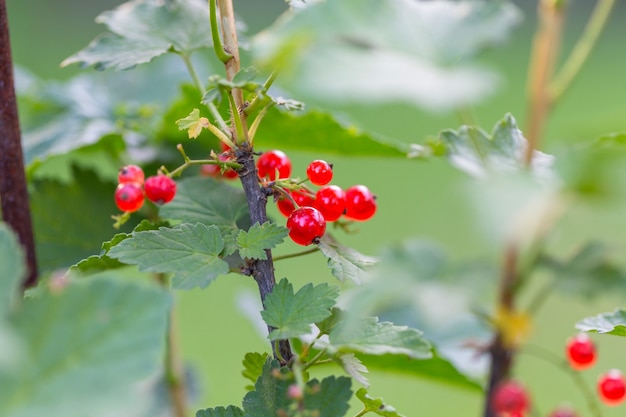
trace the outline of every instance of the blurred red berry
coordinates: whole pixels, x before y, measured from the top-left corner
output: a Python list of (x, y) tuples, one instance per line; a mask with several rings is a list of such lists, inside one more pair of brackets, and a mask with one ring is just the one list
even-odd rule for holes
[(122, 183), (117, 186), (115, 193), (115, 203), (120, 210), (126, 212), (134, 212), (140, 209), (144, 202), (144, 193), (140, 184), (136, 183)]
[(159, 175), (148, 177), (145, 182), (144, 187), (146, 197), (153, 202), (160, 205), (170, 202), (174, 197), (176, 193), (176, 181), (165, 175), (159, 174)]

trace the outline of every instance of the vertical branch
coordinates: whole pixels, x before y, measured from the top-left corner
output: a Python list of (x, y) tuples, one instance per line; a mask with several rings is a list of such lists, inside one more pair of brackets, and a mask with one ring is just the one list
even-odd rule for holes
[(0, 0), (0, 198), (2, 219), (9, 224), (16, 233), (25, 249), (28, 269), (28, 274), (23, 287), (35, 286), (37, 280), (37, 268), (34, 242), (21, 144), (21, 138), (14, 86), (13, 69), (6, 5), (5, 0)]
[[(266, 189), (260, 186), (253, 151), (247, 137), (248, 132), (246, 114), (242, 111), (244, 103), (242, 91), (238, 89), (232, 89), (231, 111), (233, 119), (241, 123), (241, 129), (246, 137), (235, 137), (235, 142), (240, 145), (236, 150), (237, 161), (242, 167), (237, 171), (247, 200), (252, 224), (258, 223), (262, 224), (268, 221), (266, 212), (267, 198)], [(225, 64), (227, 77), (230, 81), (240, 69), (238, 42), (232, 0), (218, 0), (221, 20), (221, 27), (225, 51), (232, 56)], [(275, 276), (271, 250), (266, 250), (266, 260), (250, 260), (247, 266), (248, 272), (255, 280), (258, 286), (262, 303), (265, 304), (266, 297), (272, 290), (275, 284)], [(272, 346), (275, 357), (285, 365), (293, 356), (288, 340), (281, 340)], [(269, 331), (273, 330), (269, 327)]]
[(526, 129), (528, 144), (525, 155), (525, 165), (531, 165), (533, 151), (538, 148), (545, 121), (550, 109), (550, 98), (548, 86), (553, 73), (555, 60), (557, 56), (563, 27), (564, 6), (553, 0), (540, 0), (538, 6), (539, 27), (534, 38), (529, 71), (529, 116), (528, 125)]

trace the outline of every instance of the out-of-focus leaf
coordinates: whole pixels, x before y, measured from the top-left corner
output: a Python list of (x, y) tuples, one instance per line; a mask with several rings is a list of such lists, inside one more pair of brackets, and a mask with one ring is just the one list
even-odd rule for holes
[[(263, 366), (266, 362), (269, 354), (265, 353), (250, 352), (245, 355), (243, 362), (244, 370), (242, 371), (242, 375), (253, 383), (255, 383), (260, 376), (262, 372)], [(250, 386), (246, 388), (251, 391), (254, 390), (254, 386)]]
[(124, 263), (138, 265), (140, 271), (148, 271), (164, 273), (173, 273), (172, 282), (174, 288), (181, 289), (206, 288), (216, 277), (229, 273), (229, 266), (220, 256), (225, 246), (219, 230), (216, 226), (208, 226), (200, 223), (194, 224), (183, 223), (172, 228), (161, 228), (157, 230), (134, 232), (130, 238), (124, 240), (109, 250), (108, 255), (112, 258), (117, 259)]
[(258, 130), (255, 136), (255, 145), (261, 149), (267, 149), (274, 148), (321, 152), (346, 156), (376, 156), (405, 157), (409, 150), (406, 144), (385, 140), (360, 131), (357, 127), (342, 125), (330, 115), (317, 110), (310, 110), (301, 114), (281, 111), (277, 109), (270, 109), (263, 120), (262, 128)]
[(315, 379), (308, 382), (303, 401), (304, 408), (312, 414), (322, 417), (341, 417), (345, 415), (349, 408), (349, 401), (352, 395), (351, 384), (351, 380), (346, 377), (339, 377), (331, 376), (323, 379), (320, 383)]
[(25, 258), (22, 248), (18, 241), (17, 237), (6, 223), (0, 221), (0, 323), (9, 311), (16, 299), (20, 284), (26, 273)]
[(403, 415), (398, 413), (395, 408), (387, 404), (385, 404), (381, 398), (374, 398), (370, 396), (365, 388), (362, 388), (357, 391), (355, 395), (363, 404), (365, 409), (369, 411), (384, 417), (404, 417)]
[[(282, 371), (277, 360), (272, 360), (268, 358), (263, 367), (262, 374), (256, 381), (254, 390), (247, 393), (243, 400), (244, 415), (247, 417), (261, 417), (276, 416), (279, 409), (286, 409), (292, 400), (287, 395), (287, 389), (293, 379), (289, 379), (281, 376), (287, 372), (284, 368)], [(278, 371), (278, 375), (274, 374)]]
[(101, 416), (112, 409), (117, 411), (121, 404), (132, 409), (145, 399), (135, 393), (134, 386), (159, 371), (164, 347), (164, 336), (170, 305), (170, 296), (162, 290), (125, 283), (112, 279), (100, 278), (71, 283), (59, 293), (45, 294), (38, 298), (26, 299), (20, 310), (11, 317), (11, 323), (22, 340), (27, 361), (15, 373), (4, 373), (0, 369), (0, 417), (29, 417), (35, 415), (46, 415), (52, 417), (78, 417), (88, 415)]
[(124, 70), (149, 61), (171, 50), (188, 56), (192, 51), (202, 48), (207, 48), (212, 45), (210, 28), (207, 23), (208, 3), (195, 0), (182, 0), (174, 2), (167, 2), (155, 0), (131, 0), (110, 11), (103, 12), (96, 18), (96, 22), (105, 24), (111, 32), (102, 34), (93, 40), (87, 47), (63, 61), (62, 66), (78, 63), (84, 66), (93, 66), (97, 69), (113, 68), (117, 70)]
[(238, 407), (230, 405), (226, 408), (222, 407), (218, 407), (202, 410), (198, 410), (196, 413), (196, 417), (243, 417), (245, 412)]
[(626, 311), (622, 309), (617, 309), (615, 311), (585, 318), (576, 324), (576, 328), (583, 331), (620, 336), (626, 336)]
[(519, 11), (509, 2), (474, 2), (391, 0), (335, 0), (315, 3), (297, 13), (289, 13), (254, 38), (252, 51), (256, 53), (256, 60), (261, 68), (280, 65), (284, 68), (276, 82), (293, 92), (296, 97), (309, 102), (349, 106), (356, 103), (377, 103), (402, 102), (430, 109), (447, 109), (473, 102), (493, 91), (496, 78), (492, 72), (476, 68), (467, 62), (470, 57), (483, 48), (501, 42), (520, 19)]

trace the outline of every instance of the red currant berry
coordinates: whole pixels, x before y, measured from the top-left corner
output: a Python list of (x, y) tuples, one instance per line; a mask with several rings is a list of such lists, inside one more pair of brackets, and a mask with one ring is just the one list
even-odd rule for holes
[(375, 197), (365, 185), (355, 185), (346, 190), (346, 217), (347, 217), (353, 220), (364, 221), (369, 219), (376, 213), (377, 206)]
[(598, 390), (600, 397), (605, 404), (610, 405), (617, 405), (625, 399), (626, 393), (626, 381), (621, 371), (616, 369), (613, 369), (600, 376), (598, 383)]
[[(220, 165), (212, 164), (206, 164), (201, 166), (200, 170), (200, 174), (204, 176), (211, 177), (220, 177), (228, 179), (233, 179), (238, 177), (238, 174), (233, 169), (227, 168), (222, 174)], [(224, 154), (220, 154), (218, 157), (219, 161), (226, 162), (232, 161), (233, 159)]]
[(268, 177), (272, 181), (276, 180), (276, 172), (278, 172), (278, 179), (289, 178), (291, 171), (291, 162), (285, 153), (279, 150), (274, 150), (263, 153), (258, 159), (257, 164), (258, 174), (260, 178)]
[(144, 202), (144, 194), (140, 183), (122, 183), (117, 186), (115, 193), (115, 201), (117, 206), (121, 211), (128, 212), (134, 212), (140, 209)]
[(174, 197), (176, 193), (176, 181), (165, 175), (159, 174), (159, 175), (148, 177), (145, 182), (144, 186), (146, 197), (153, 202), (160, 205), (170, 202)]
[(333, 176), (332, 165), (327, 162), (323, 160), (315, 160), (308, 165), (306, 172), (309, 179), (314, 185), (322, 186), (327, 184), (331, 181)]
[(572, 368), (576, 370), (582, 370), (593, 366), (596, 360), (596, 348), (594, 343), (586, 333), (582, 333), (570, 338), (566, 344), (566, 356)]
[[(313, 206), (314, 199), (312, 195), (307, 191), (303, 190), (294, 190), (289, 193), (299, 208), (300, 207), (309, 206)], [(277, 200), (277, 205), (280, 212), (287, 217), (296, 209), (292, 201), (288, 197), (282, 196)]]
[(563, 406), (556, 409), (549, 414), (549, 417), (578, 417), (578, 414), (571, 407), (567, 406)]
[(296, 384), (293, 384), (288, 387), (287, 392), (287, 397), (293, 400), (301, 401), (304, 397), (304, 393), (301, 387)]
[(320, 211), (312, 207), (301, 207), (291, 213), (287, 221), (286, 226), (289, 230), (289, 235), (295, 243), (306, 246), (314, 243), (318, 243), (319, 239), (324, 235), (326, 227), (326, 222), (324, 217)]
[(495, 387), (492, 399), (492, 406), (496, 414), (511, 415), (523, 415), (528, 410), (530, 401), (527, 393), (524, 387), (519, 383), (515, 381), (504, 381)]
[(344, 212), (346, 205), (346, 200), (344, 191), (339, 187), (335, 185), (327, 185), (319, 189), (316, 194), (313, 206), (319, 210), (327, 221), (334, 221), (340, 218)]
[(289, 217), (291, 213), (295, 210), (295, 208), (291, 200), (285, 196), (281, 196), (277, 201), (277, 206), (279, 210), (284, 216)]
[(126, 165), (119, 170), (118, 176), (118, 180), (119, 184), (130, 183), (136, 183), (140, 185), (144, 183), (144, 174), (143, 169), (136, 165)]

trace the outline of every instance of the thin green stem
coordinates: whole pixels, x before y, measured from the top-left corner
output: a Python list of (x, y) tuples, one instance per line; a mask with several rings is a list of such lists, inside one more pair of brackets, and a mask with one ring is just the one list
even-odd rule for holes
[(551, 102), (557, 101), (564, 93), (577, 75), (590, 54), (607, 22), (616, 0), (598, 0), (593, 12), (585, 28), (583, 33), (574, 47), (566, 61), (559, 72), (553, 79), (549, 86), (549, 94)]
[(237, 142), (242, 142), (246, 140), (247, 136), (243, 126), (242, 118), (239, 112), (239, 109), (233, 96), (232, 91), (228, 91), (226, 95), (227, 95), (231, 108), (232, 117), (235, 125)]
[(265, 94), (269, 89), (275, 80), (278, 74), (278, 70), (274, 70), (269, 76), (263, 85), (263, 87), (248, 106), (244, 110), (247, 115), (252, 113), (261, 105), (268, 99), (265, 96)]
[(211, 30), (211, 34), (213, 42), (214, 50), (218, 58), (221, 62), (225, 63), (232, 58), (232, 55), (225, 51), (221, 40), (220, 33), (219, 34), (220, 29), (217, 20), (217, 15), (216, 4), (218, 0), (209, 0), (210, 24)]
[(322, 349), (321, 351), (316, 354), (313, 358), (302, 365), (302, 369), (305, 370), (319, 363), (321, 358), (326, 354), (326, 349)]
[(603, 415), (595, 394), (593, 390), (587, 385), (581, 373), (571, 368), (567, 361), (560, 356), (542, 347), (534, 345), (525, 345), (523, 349), (519, 352), (529, 354), (546, 361), (559, 368), (571, 377), (583, 395), (587, 403), (587, 405), (591, 413), (595, 417), (603, 417)]
[(277, 261), (304, 256), (319, 251), (319, 248), (313, 248), (311, 249), (310, 249), (299, 252), (283, 255), (278, 255), (273, 258), (275, 262)]
[[(176, 147), (182, 155), (184, 160), (184, 163), (173, 171), (167, 173), (168, 176), (173, 177), (181, 175), (184, 170), (191, 166), (196, 165), (218, 165), (224, 169), (231, 168), (236, 170), (241, 168), (241, 164), (235, 162), (221, 161), (214, 159), (209, 159), (191, 160), (186, 154), (181, 144)], [(164, 166), (160, 169), (167, 172)]]
[(370, 411), (366, 408), (365, 408), (362, 410), (353, 417), (361, 417), (368, 413)]

